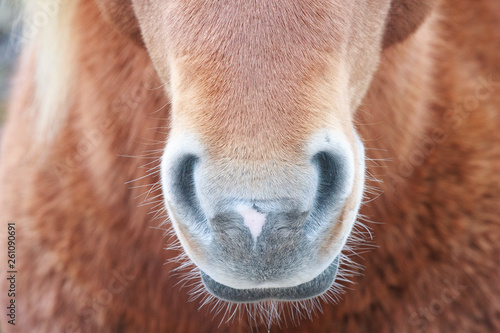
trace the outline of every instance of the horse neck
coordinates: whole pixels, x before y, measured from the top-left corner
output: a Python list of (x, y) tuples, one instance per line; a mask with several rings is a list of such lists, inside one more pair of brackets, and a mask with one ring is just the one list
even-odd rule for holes
[(432, 72), (435, 65), (431, 53), (432, 37), (429, 31), (433, 23), (428, 21), (417, 33), (404, 42), (393, 46), (387, 49), (382, 53), (380, 65), (366, 96), (356, 115), (356, 125), (364, 141), (366, 149), (368, 171), (378, 179), (385, 180), (398, 177), (399, 159), (405, 160), (418, 145), (427, 134), (431, 125), (435, 120), (435, 116), (430, 110), (434, 97)]
[[(477, 132), (476, 128), (470, 129), (473, 120), (481, 121), (488, 104), (494, 104), (495, 83), (489, 79), (498, 73), (499, 52), (500, 28), (499, 21), (500, 3), (489, 0), (472, 2), (468, 0), (454, 1), (442, 0), (436, 7), (433, 13), (416, 33), (404, 42), (387, 49), (383, 52), (379, 69), (364, 102), (357, 113), (358, 129), (364, 139), (368, 157), (378, 161), (368, 162), (368, 171), (384, 181), (381, 187), (389, 201), (395, 189), (404, 195), (410, 181), (418, 182), (416, 175), (422, 169), (430, 170), (438, 164), (450, 164), (449, 160), (432, 159), (437, 147), (462, 146), (465, 137)], [(460, 111), (457, 106), (463, 106), (470, 100), (478, 101), (473, 117), (469, 117), (469, 113)], [(484, 100), (476, 98), (478, 91), (489, 96)], [(486, 123), (480, 125), (485, 133)]]
[[(101, 204), (93, 206), (103, 210), (93, 216), (95, 220), (105, 219), (105, 208), (113, 207), (121, 213), (113, 218), (134, 221), (130, 226), (138, 230), (151, 218), (147, 214), (152, 206), (136, 207), (144, 200), (149, 189), (148, 198), (160, 196), (159, 186), (150, 187), (159, 181), (157, 169), (166, 134), (164, 129), (168, 124), (169, 104), (145, 49), (137, 45), (126, 36), (114, 30), (102, 17), (94, 1), (78, 1), (76, 14), (71, 23), (72, 36), (71, 47), (76, 51), (71, 59), (72, 67), (71, 103), (67, 109), (60, 109), (57, 113), (66, 113), (65, 123), (55, 131), (55, 136), (51, 141), (43, 143), (43, 149), (33, 146), (30, 136), (15, 133), (32, 133), (36, 120), (27, 112), (39, 106), (33, 100), (35, 61), (38, 49), (34, 47), (25, 49), (11, 106), (9, 129), (12, 137), (10, 144), (23, 148), (18, 151), (28, 151), (25, 156), (40, 166), (33, 169), (37, 189), (49, 187), (54, 191), (54, 198), (61, 196), (80, 202), (93, 200)], [(45, 193), (42, 197), (46, 200), (45, 204), (58, 202)], [(81, 207), (81, 216), (85, 216), (85, 207)], [(63, 211), (62, 204), (58, 204), (57, 211)], [(80, 213), (75, 210), (75, 217)]]
[[(159, 158), (161, 149), (165, 139), (163, 128), (167, 127), (170, 107), (161, 83), (157, 76), (146, 50), (138, 45), (127, 36), (115, 31), (111, 25), (104, 20), (99, 10), (93, 1), (80, 1), (74, 28), (75, 32), (76, 64), (76, 99), (70, 111), (70, 119), (73, 119), (66, 133), (61, 135), (76, 136), (75, 141), (88, 140), (92, 146), (98, 146), (83, 160), (93, 167), (99, 165), (101, 169), (93, 169), (94, 173), (99, 173), (104, 181), (108, 172), (117, 173), (112, 171), (118, 162), (131, 165), (150, 162), (152, 157)], [(127, 160), (116, 158), (119, 154), (136, 157)], [(149, 154), (156, 150), (156, 155)]]

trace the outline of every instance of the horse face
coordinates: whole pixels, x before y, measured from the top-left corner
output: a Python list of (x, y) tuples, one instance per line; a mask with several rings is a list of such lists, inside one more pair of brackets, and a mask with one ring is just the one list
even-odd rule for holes
[[(178, 237), (188, 255), (201, 270), (204, 284), (211, 293), (220, 298), (236, 302), (248, 302), (266, 299), (297, 300), (319, 295), (330, 287), (335, 277), (341, 251), (355, 221), (362, 197), (364, 178), (364, 157), (363, 146), (353, 126), (353, 115), (365, 94), (378, 63), (382, 47), (403, 39), (412, 29), (398, 36), (397, 22), (411, 22), (413, 17), (404, 11), (394, 12), (394, 4), (405, 2), (388, 0), (326, 1), (215, 1), (181, 0), (158, 1), (132, 0), (133, 8), (116, 5), (117, 1), (100, 1), (102, 7), (129, 35), (136, 35), (135, 18), (139, 23), (143, 41), (171, 99), (171, 131), (162, 159), (161, 175), (166, 206)], [(133, 18), (123, 20), (131, 13), (135, 13)]]

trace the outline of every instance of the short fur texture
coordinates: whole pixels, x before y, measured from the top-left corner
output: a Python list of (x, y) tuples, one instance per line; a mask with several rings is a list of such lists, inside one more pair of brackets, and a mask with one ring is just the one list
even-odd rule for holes
[[(2, 138), (0, 177), (0, 213), (4, 231), (8, 222), (17, 222), (18, 322), (12, 327), (2, 315), (2, 332), (182, 332), (217, 331), (223, 332), (266, 331), (266, 326), (255, 327), (245, 316), (218, 327), (223, 314), (213, 315), (207, 305), (198, 310), (199, 302), (189, 302), (188, 289), (177, 285), (183, 278), (170, 272), (177, 265), (165, 262), (179, 253), (175, 250), (164, 251), (165, 239), (143, 202), (156, 204), (155, 198), (162, 197), (158, 181), (156, 165), (168, 133), (170, 105), (146, 50), (107, 21), (92, 1), (79, 2), (73, 28), (76, 45), (80, 45), (75, 60), (77, 83), (65, 125), (43, 149), (33, 149), (33, 133), (38, 123), (31, 112), (35, 90), (36, 48), (27, 48), (21, 60), (10, 105), (9, 119)], [(362, 255), (365, 269), (337, 304), (324, 304), (323, 314), (282, 330), (295, 332), (500, 332), (500, 269), (497, 261), (500, 256), (500, 131), (500, 2), (492, 0), (439, 0), (426, 20), (413, 35), (411, 29), (396, 28), (386, 36), (380, 66), (356, 115), (357, 128), (364, 139), (369, 158), (368, 171), (382, 181), (383, 195), (364, 205), (361, 213), (377, 223), (371, 224), (377, 249)], [(7, 304), (6, 279), (1, 280), (0, 304)], [(407, 31), (405, 38), (389, 35), (399, 29)], [(0, 248), (7, 249), (5, 233)]]

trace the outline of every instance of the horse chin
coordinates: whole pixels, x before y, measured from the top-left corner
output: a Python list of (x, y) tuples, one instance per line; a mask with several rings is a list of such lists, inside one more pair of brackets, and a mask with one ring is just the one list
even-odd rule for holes
[(340, 254), (338, 255), (328, 267), (321, 273), (313, 279), (307, 282), (292, 287), (274, 288), (266, 288), (236, 289), (219, 283), (200, 270), (202, 281), (205, 287), (213, 296), (226, 301), (236, 303), (248, 303), (272, 300), (283, 301), (299, 301), (319, 296), (326, 292), (334, 283), (338, 270)]

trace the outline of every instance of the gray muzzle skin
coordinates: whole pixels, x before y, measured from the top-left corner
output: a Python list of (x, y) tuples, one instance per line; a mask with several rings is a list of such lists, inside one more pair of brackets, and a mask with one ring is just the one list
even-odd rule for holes
[(338, 256), (325, 271), (312, 280), (294, 287), (276, 288), (235, 289), (221, 284), (215, 281), (201, 270), (201, 277), (204, 285), (211, 294), (223, 300), (236, 303), (249, 303), (269, 300), (290, 301), (296, 301), (315, 297), (320, 295), (328, 290), (335, 280), (338, 269), (339, 261)]

